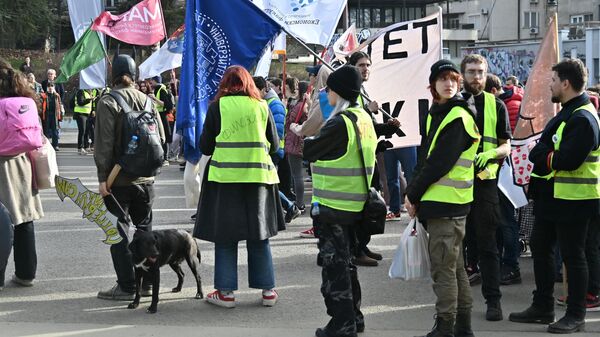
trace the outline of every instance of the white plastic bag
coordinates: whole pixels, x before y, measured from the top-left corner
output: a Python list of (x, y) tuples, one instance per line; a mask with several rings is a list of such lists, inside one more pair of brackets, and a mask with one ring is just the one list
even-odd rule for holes
[(430, 279), (430, 262), (428, 250), (428, 234), (416, 217), (408, 225), (401, 236), (400, 243), (395, 253), (389, 272), (389, 278), (399, 278), (403, 280), (407, 280)]
[(53, 188), (55, 185), (54, 179), (59, 173), (56, 156), (56, 153), (50, 142), (47, 138), (44, 138), (42, 147), (29, 152), (30, 157), (34, 168), (36, 182), (38, 190)]

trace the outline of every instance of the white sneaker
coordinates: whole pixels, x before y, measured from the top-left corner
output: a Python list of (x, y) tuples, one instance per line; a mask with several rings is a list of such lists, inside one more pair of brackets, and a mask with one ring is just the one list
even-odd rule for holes
[(79, 149), (78, 150), (78, 154), (81, 155), (86, 155), (87, 153), (87, 151), (85, 149), (81, 148)]
[(278, 293), (273, 289), (269, 289), (271, 290), (263, 290), (262, 292), (263, 306), (271, 307), (275, 305), (278, 299)]

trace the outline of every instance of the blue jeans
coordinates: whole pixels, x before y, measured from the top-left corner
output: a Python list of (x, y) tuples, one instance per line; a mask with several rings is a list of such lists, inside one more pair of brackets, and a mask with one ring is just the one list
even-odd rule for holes
[(279, 194), (282, 206), (284, 207), (286, 211), (288, 211), (293, 207), (294, 203), (288, 199), (284, 193), (280, 191), (279, 190)]
[(391, 212), (398, 213), (403, 202), (400, 191), (400, 182), (399, 177), (401, 165), (407, 184), (411, 181), (414, 169), (416, 165), (416, 147), (410, 147), (406, 148), (390, 149), (384, 152), (384, 158), (387, 180), (387, 184), (390, 196), (389, 208)]
[(509, 267), (515, 270), (519, 270), (519, 265), (518, 258), (520, 254), (519, 235), (519, 225), (514, 216), (514, 207), (512, 204), (501, 191), (498, 191), (499, 197), (499, 206), (500, 214), (497, 238), (501, 261), (502, 265)]
[[(274, 272), (271, 251), (269, 241), (270, 240), (266, 239), (261, 241), (247, 240), (248, 266), (248, 280), (250, 288), (261, 289), (273, 289), (275, 286)], [(215, 262), (214, 283), (215, 289), (222, 291), (233, 291), (238, 289), (237, 261), (238, 253), (238, 242), (231, 242), (229, 243), (215, 243)]]

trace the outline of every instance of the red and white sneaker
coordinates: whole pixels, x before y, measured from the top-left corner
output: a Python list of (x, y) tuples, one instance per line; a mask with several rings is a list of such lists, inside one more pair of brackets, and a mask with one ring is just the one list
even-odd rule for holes
[(310, 228), (310, 229), (300, 232), (300, 237), (305, 238), (315, 238), (315, 234), (314, 232), (315, 228), (313, 227)]
[(263, 290), (262, 292), (262, 296), (263, 306), (271, 307), (275, 305), (278, 299), (278, 293), (273, 289), (269, 290)]
[(209, 303), (219, 306), (227, 308), (234, 308), (235, 306), (235, 298), (233, 294), (233, 292), (228, 295), (223, 295), (219, 290), (215, 290), (207, 295), (205, 300)]

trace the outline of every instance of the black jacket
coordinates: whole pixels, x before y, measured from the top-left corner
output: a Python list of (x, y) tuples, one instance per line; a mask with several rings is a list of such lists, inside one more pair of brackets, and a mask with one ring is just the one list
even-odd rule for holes
[(461, 106), (474, 115), (468, 104), (461, 96), (457, 95), (442, 105), (434, 104), (431, 108), (429, 113), (432, 117), (430, 129), (427, 136), (422, 137), (419, 159), (415, 171), (414, 176), (407, 188), (406, 193), (411, 203), (418, 205), (418, 215), (421, 220), (425, 220), (433, 218), (466, 216), (471, 208), (469, 204), (462, 205), (439, 202), (427, 201), (421, 202), (422, 197), (430, 186), (447, 174), (454, 166), (462, 153), (472, 145), (474, 139), (465, 131), (462, 121), (458, 119), (453, 121), (446, 126), (438, 137), (436, 146), (428, 157), (427, 157), (434, 136), (446, 115), (456, 106)]
[[(585, 92), (564, 104), (562, 109), (546, 126), (537, 145), (532, 149), (529, 155), (529, 160), (534, 164), (533, 173), (542, 176), (549, 174), (551, 170), (547, 164), (548, 155), (554, 151), (552, 163), (552, 169), (569, 171), (577, 169), (584, 161), (592, 150), (598, 147), (600, 137), (598, 124), (590, 114), (581, 111), (573, 112), (578, 107), (590, 103), (589, 96)], [(567, 221), (573, 216), (590, 216), (598, 213), (599, 200), (589, 200), (575, 201), (558, 199), (554, 199), (554, 179), (548, 180), (532, 177), (529, 192), (535, 203), (535, 209), (536, 215), (550, 220)], [(559, 150), (555, 152), (552, 138), (562, 121), (566, 121)]]

